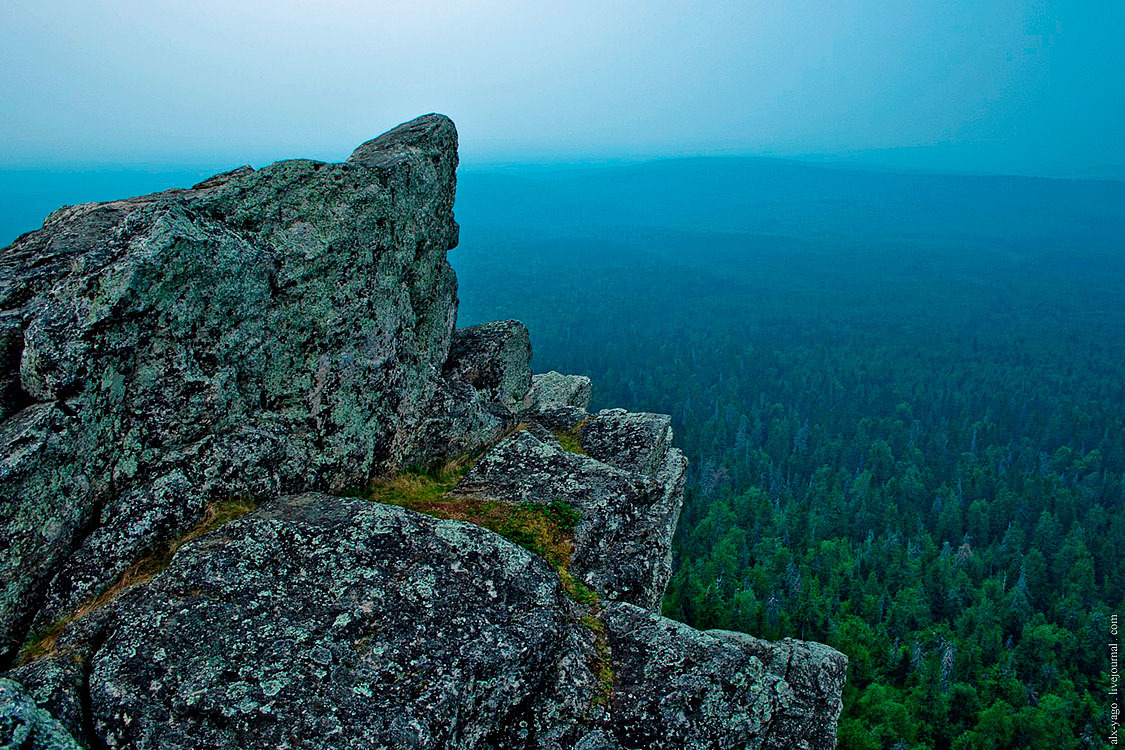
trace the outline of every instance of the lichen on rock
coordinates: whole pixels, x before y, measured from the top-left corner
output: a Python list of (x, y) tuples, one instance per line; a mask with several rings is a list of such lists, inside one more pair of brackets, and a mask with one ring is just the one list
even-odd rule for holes
[[(589, 413), (590, 380), (553, 372), (532, 376), (530, 334), (517, 320), (456, 329), (456, 280), (445, 256), (459, 234), (453, 213), (458, 136), (447, 117), (427, 114), (360, 146), (344, 164), (295, 160), (223, 173), (189, 189), (61, 209), (0, 254), (0, 665), (0, 727), (13, 747), (218, 748), (333, 747), (634, 750), (669, 747), (832, 748), (843, 680), (843, 656), (817, 644), (771, 644), (738, 634), (700, 633), (656, 613), (671, 570), (671, 546), (682, 499), (686, 460), (674, 446), (668, 416), (611, 410)], [(463, 467), (439, 494), (485, 526), (417, 514), (373, 490), (453, 459)], [(495, 519), (538, 519), (566, 507), (566, 536), (533, 544)], [(247, 496), (258, 509), (207, 520), (222, 503)]]

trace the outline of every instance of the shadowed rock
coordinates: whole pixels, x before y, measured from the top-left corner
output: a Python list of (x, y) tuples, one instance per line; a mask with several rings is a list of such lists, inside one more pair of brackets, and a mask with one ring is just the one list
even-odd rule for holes
[(435, 466), (477, 451), (496, 442), (515, 425), (515, 418), (506, 406), (489, 400), (469, 384), (462, 381), (441, 378), (425, 411), (426, 416), (418, 427), (413, 439), (411, 449), (404, 458), (405, 465)]
[(531, 348), (528, 331), (519, 321), (497, 321), (455, 330), (444, 372), (447, 377), (467, 383), (486, 395), (488, 399), (514, 410), (523, 400), (531, 387), (532, 379), (530, 368)]
[(0, 679), (0, 747), (16, 750), (81, 750), (70, 733), (45, 710), (40, 709), (19, 683), (6, 679)]

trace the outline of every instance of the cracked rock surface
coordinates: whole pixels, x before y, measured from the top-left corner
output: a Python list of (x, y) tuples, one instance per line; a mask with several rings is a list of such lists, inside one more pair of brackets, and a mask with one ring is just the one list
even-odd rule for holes
[(480, 745), (529, 693), (535, 693), (551, 670), (572, 624), (557, 577), (542, 559), (472, 524), (438, 520), (392, 506), (320, 495), (298, 495), (278, 500), (185, 548), (166, 572), (116, 611), (99, 648), (90, 657), (89, 687), (93, 726), (107, 747), (195, 748), (200, 747), (472, 747)]
[[(0, 747), (34, 750), (73, 748), (342, 748), (526, 750), (643, 750), (647, 748), (832, 748), (844, 677), (845, 657), (821, 645), (696, 630), (659, 616), (687, 467), (665, 415), (608, 410), (590, 413), (590, 379), (553, 372), (532, 376), (529, 332), (516, 320), (456, 329), (456, 280), (444, 256), (458, 238), (452, 211), (457, 160), (455, 128), (445, 116), (427, 114), (362, 145), (341, 165), (299, 159), (223, 173), (188, 190), (60, 209), (0, 255)], [(574, 601), (548, 561), (484, 528), (338, 494), (414, 466), (431, 467), (468, 456), (476, 460), (449, 497), (515, 504), (565, 501), (580, 513), (569, 570), (601, 599)], [(218, 503), (242, 496), (258, 501), (258, 509), (198, 536), (185, 537)], [(170, 555), (145, 577), (127, 577), (161, 548)]]

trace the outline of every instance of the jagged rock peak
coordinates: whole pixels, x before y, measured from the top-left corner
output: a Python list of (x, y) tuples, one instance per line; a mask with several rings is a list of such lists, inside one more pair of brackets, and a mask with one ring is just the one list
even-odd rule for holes
[(382, 167), (398, 159), (420, 156), (436, 162), (452, 158), (455, 165), (457, 156), (457, 132), (453, 121), (442, 114), (430, 113), (400, 125), (385, 133), (358, 146), (349, 157), (348, 162), (357, 165)]

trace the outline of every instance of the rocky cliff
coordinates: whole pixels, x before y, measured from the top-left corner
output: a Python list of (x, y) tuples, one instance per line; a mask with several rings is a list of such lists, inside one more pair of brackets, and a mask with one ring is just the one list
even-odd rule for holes
[(668, 576), (686, 466), (665, 416), (610, 410), (589, 414), (590, 382), (583, 377), (531, 373), (529, 332), (515, 320), (456, 330), (456, 281), (445, 255), (455, 244), (456, 131), (448, 118), (429, 114), (362, 145), (342, 164), (297, 160), (224, 173), (196, 186), (127, 200), (62, 208), (0, 255), (0, 670), (0, 748), (583, 748), (832, 748), (846, 661), (817, 643), (762, 641), (736, 633), (694, 631), (656, 613)]

